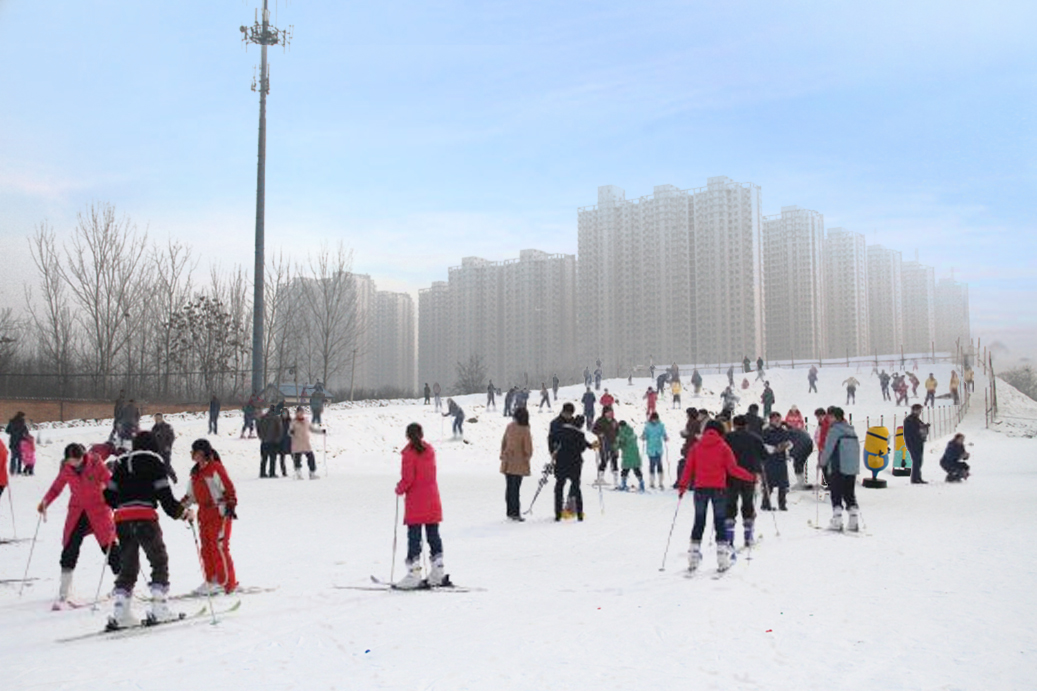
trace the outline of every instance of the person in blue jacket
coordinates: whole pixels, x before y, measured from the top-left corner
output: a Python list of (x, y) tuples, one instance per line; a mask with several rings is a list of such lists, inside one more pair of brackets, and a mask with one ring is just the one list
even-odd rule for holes
[(641, 437), (646, 443), (646, 454), (649, 459), (650, 488), (655, 488), (655, 478), (658, 473), (658, 489), (664, 489), (664, 478), (662, 460), (665, 448), (664, 443), (669, 439), (664, 425), (660, 420), (657, 412), (653, 412), (650, 417), (642, 432)]

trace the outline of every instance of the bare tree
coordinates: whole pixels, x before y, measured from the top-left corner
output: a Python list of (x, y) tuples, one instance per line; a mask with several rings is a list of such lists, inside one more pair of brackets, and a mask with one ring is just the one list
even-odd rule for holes
[(145, 261), (147, 236), (138, 234), (136, 227), (128, 218), (117, 219), (114, 204), (92, 205), (87, 212), (77, 214), (78, 221), (71, 240), (71, 249), (66, 248), (66, 261), (59, 268), (77, 307), (76, 318), (82, 327), (93, 362), (93, 369), (100, 381), (101, 393), (107, 394), (115, 363), (129, 340), (129, 324), (139, 288), (142, 266)]
[[(163, 372), (160, 384), (162, 393), (168, 395), (171, 388), (170, 371), (173, 366), (172, 345), (174, 336), (171, 315), (190, 301), (192, 286), (191, 279), (195, 264), (191, 260), (191, 251), (189, 247), (170, 240), (164, 248), (154, 248), (150, 260), (154, 268), (156, 313), (161, 316), (157, 324), (159, 335), (155, 350), (157, 371)], [(185, 388), (182, 393), (187, 393)]]
[(271, 258), (266, 273), (264, 306), (266, 311), (265, 322), (267, 326), (264, 335), (264, 381), (280, 384), (286, 370), (295, 363), (297, 356), (297, 340), (300, 328), (298, 291), (292, 289), (293, 273), (290, 259), (280, 253), (275, 257)]
[(470, 394), (483, 392), (486, 387), (486, 380), (487, 370), (480, 355), (472, 354), (466, 363), (456, 362), (456, 368), (457, 380), (454, 386), (455, 394)]
[(231, 395), (236, 397), (242, 394), (246, 388), (250, 386), (252, 315), (252, 283), (247, 273), (239, 266), (230, 274), (225, 276), (214, 267), (210, 274), (212, 295), (222, 303), (228, 315), (228, 330), (224, 338), (228, 341), (229, 350), (227, 354), (227, 373), (231, 378)]
[(0, 309), (0, 374), (6, 374), (10, 372), (18, 353), (21, 336), (22, 326), (14, 316), (12, 308)]
[(27, 286), (25, 290), (27, 309), (36, 339), (36, 346), (44, 367), (58, 376), (59, 391), (68, 391), (68, 376), (72, 373), (76, 349), (76, 334), (72, 313), (68, 299), (67, 286), (61, 274), (61, 262), (53, 229), (45, 221), (36, 227), (34, 234), (29, 239), (31, 254), (40, 276), (41, 304), (37, 304), (33, 297), (31, 288)]
[(307, 321), (306, 330), (309, 354), (307, 365), (309, 377), (317, 376), (327, 387), (331, 378), (341, 373), (348, 365), (352, 351), (358, 342), (362, 327), (358, 312), (357, 285), (351, 270), (352, 254), (340, 243), (333, 253), (325, 244), (309, 262), (309, 277), (302, 281), (300, 293)]

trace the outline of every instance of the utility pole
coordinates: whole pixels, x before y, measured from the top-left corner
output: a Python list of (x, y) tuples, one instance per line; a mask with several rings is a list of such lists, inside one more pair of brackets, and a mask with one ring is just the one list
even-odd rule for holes
[(264, 356), (263, 352), (265, 308), (264, 304), (265, 230), (265, 162), (266, 126), (266, 99), (269, 92), (269, 73), (267, 59), (267, 47), (273, 45), (281, 45), (286, 48), (291, 39), (292, 27), (287, 30), (280, 30), (270, 25), (269, 18), (268, 0), (264, 0), (261, 21), (258, 14), (252, 27), (240, 26), (242, 40), (247, 47), (251, 43), (261, 45), (261, 63), (258, 87), (254, 76), (252, 90), (259, 91), (260, 97), (255, 242), (252, 369), (252, 392), (257, 393), (264, 388)]

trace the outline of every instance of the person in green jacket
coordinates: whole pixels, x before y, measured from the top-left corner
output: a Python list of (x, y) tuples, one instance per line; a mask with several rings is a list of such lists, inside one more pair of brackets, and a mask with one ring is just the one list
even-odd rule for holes
[(642, 494), (645, 490), (643, 476), (641, 469), (641, 459), (638, 438), (632, 427), (624, 421), (620, 421), (618, 429), (617, 442), (622, 454), (622, 464), (621, 483), (616, 489), (622, 491), (627, 491), (627, 477), (632, 469), (639, 482), (639, 490)]
[(772, 389), (771, 389), (769, 381), (765, 381), (765, 387), (761, 397), (761, 401), (764, 406), (764, 412), (763, 416), (765, 420), (769, 419), (773, 404), (775, 403), (775, 395)]

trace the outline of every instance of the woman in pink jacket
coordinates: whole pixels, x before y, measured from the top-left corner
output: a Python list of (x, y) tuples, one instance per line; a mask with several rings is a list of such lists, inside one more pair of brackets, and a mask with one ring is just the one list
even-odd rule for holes
[(102, 444), (96, 445), (87, 452), (82, 445), (74, 443), (66, 447), (63, 461), (56, 478), (38, 506), (38, 512), (45, 516), (47, 508), (61, 493), (67, 484), (71, 492), (63, 536), (63, 548), (60, 559), (61, 575), (58, 600), (54, 605), (54, 609), (61, 609), (68, 602), (73, 572), (78, 560), (81, 545), (86, 535), (93, 533), (113, 572), (118, 575), (120, 562), (112, 511), (105, 501), (103, 491), (112, 476), (104, 462), (111, 452), (110, 447)]
[[(449, 583), (444, 571), (441, 540), (439, 534), (439, 524), (442, 520), (442, 510), (436, 476), (435, 451), (423, 439), (423, 431), (419, 423), (411, 423), (406, 429), (406, 435), (409, 442), (402, 452), (401, 478), (395, 489), (396, 495), (405, 495), (405, 510), (404, 523), (408, 528), (408, 552), (406, 562), (409, 573), (395, 586), (402, 589), (445, 585)], [(422, 527), (429, 542), (432, 564), (427, 582), (422, 579), (421, 555), (422, 547)]]

